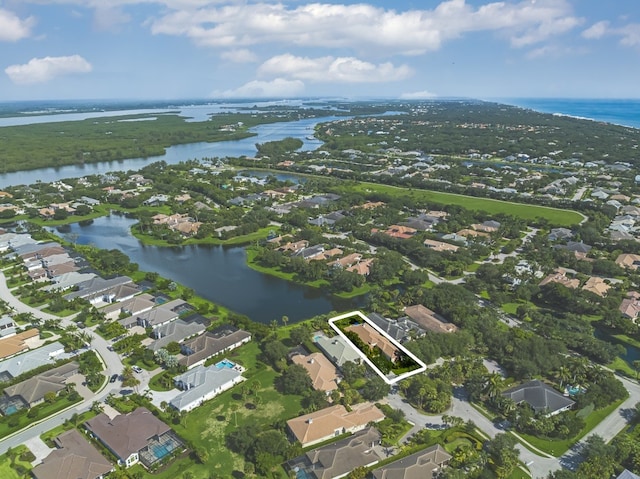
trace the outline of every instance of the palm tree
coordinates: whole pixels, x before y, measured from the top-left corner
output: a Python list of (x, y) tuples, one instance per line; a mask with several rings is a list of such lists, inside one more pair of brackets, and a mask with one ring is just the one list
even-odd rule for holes
[(563, 386), (571, 377), (571, 371), (565, 366), (560, 366), (556, 372), (556, 376), (557, 378), (560, 382), (560, 386), (563, 387)]
[(284, 327), (286, 327), (289, 321), (289, 320), (288, 316), (284, 315), (283, 315), (281, 319), (282, 322)]
[(485, 387), (485, 391), (490, 398), (494, 398), (501, 392), (503, 380), (501, 375), (498, 373), (492, 373), (488, 378), (487, 383)]

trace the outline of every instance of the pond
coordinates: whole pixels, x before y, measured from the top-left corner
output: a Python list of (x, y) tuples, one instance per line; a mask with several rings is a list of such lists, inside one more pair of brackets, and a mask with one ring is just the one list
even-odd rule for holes
[(253, 270), (246, 265), (246, 250), (242, 247), (204, 246), (161, 247), (144, 245), (130, 233), (130, 228), (137, 220), (113, 214), (106, 217), (97, 218), (90, 225), (71, 224), (52, 231), (68, 240), (83, 244), (89, 244), (104, 249), (118, 249), (124, 253), (144, 271), (154, 271), (166, 278), (171, 279), (195, 290), (198, 295), (257, 321), (267, 324), (286, 315), (292, 323), (332, 311), (344, 311), (361, 308), (364, 303), (365, 297), (344, 300), (333, 296), (319, 289), (300, 285)]

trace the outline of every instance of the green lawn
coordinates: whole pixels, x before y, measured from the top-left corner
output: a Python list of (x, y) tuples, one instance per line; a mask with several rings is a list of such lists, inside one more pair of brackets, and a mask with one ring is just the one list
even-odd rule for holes
[[(189, 238), (184, 240), (180, 245), (225, 245), (229, 246), (250, 244), (264, 239), (273, 231), (278, 229), (273, 226), (268, 226), (257, 231), (246, 235), (236, 236), (223, 240), (219, 238), (212, 237), (200, 238)], [(177, 246), (165, 240), (141, 233), (134, 228), (131, 233), (143, 243), (147, 245), (166, 247)]]
[(604, 408), (595, 411), (588, 416), (585, 420), (586, 424), (579, 434), (572, 438), (564, 440), (560, 440), (542, 439), (531, 435), (523, 434), (518, 434), (521, 436), (533, 446), (547, 453), (557, 457), (563, 454), (574, 444), (587, 434), (605, 418), (615, 410), (615, 409), (627, 399), (623, 399)]
[[(15, 469), (11, 467), (11, 462), (8, 456), (5, 454), (0, 456), (0, 478), (5, 479), (22, 479), (26, 476), (24, 476), (19, 475)], [(23, 452), (28, 450), (26, 446), (20, 445), (15, 448), (14, 451), (17, 455), (15, 461), (18, 464), (22, 465), (26, 470), (30, 471), (32, 467), (30, 463), (20, 460), (19, 455)], [(31, 477), (29, 475), (26, 477)]]
[(447, 205), (454, 204), (471, 210), (482, 211), (492, 214), (502, 213), (512, 215), (527, 220), (534, 220), (538, 218), (547, 219), (552, 225), (563, 226), (571, 226), (579, 223), (584, 219), (581, 214), (573, 211), (555, 208), (517, 203), (486, 198), (482, 198), (442, 192), (412, 189), (364, 182), (360, 182), (350, 186), (351, 190), (366, 193), (377, 192), (392, 195), (402, 195), (425, 201)]
[[(240, 386), (236, 386), (187, 414), (182, 424), (172, 425), (177, 433), (193, 445), (208, 450), (209, 458), (205, 464), (199, 464), (186, 457), (177, 459), (162, 471), (152, 475), (145, 472), (145, 477), (152, 477), (156, 479), (170, 479), (181, 478), (184, 472), (190, 472), (198, 479), (204, 479), (214, 474), (220, 477), (236, 477), (244, 468), (244, 459), (227, 448), (225, 444), (225, 434), (236, 428), (236, 419), (239, 426), (249, 423), (269, 425), (276, 421), (287, 420), (298, 415), (301, 410), (301, 397), (281, 394), (274, 389), (273, 383), (277, 373), (256, 360), (260, 351), (257, 343), (251, 342), (225, 355), (230, 359), (248, 368), (245, 375), (249, 384), (257, 381), (260, 386), (258, 394), (262, 402), (254, 409), (244, 406), (252, 402), (249, 396), (243, 401), (239, 400), (238, 390)], [(233, 407), (239, 408), (234, 414)]]

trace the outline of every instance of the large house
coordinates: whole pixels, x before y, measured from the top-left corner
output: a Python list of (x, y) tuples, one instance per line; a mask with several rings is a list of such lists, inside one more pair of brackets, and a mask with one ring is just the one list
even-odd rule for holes
[(634, 291), (627, 293), (627, 298), (624, 298), (618, 310), (626, 317), (630, 319), (635, 322), (640, 314), (640, 293)]
[(294, 355), (291, 359), (292, 362), (301, 366), (307, 371), (312, 381), (313, 388), (317, 390), (323, 391), (328, 394), (337, 389), (339, 381), (338, 373), (335, 366), (320, 352), (316, 352), (308, 355), (298, 354)]
[(633, 270), (637, 270), (640, 266), (640, 255), (632, 254), (620, 254), (615, 261), (620, 267), (629, 269)]
[(244, 344), (251, 340), (251, 334), (243, 330), (241, 330), (231, 325), (223, 325), (215, 329), (204, 334), (185, 341), (181, 345), (181, 351), (184, 356), (179, 360), (179, 364), (184, 366), (189, 369), (204, 363), (209, 358), (222, 353), (227, 352)]
[(292, 439), (299, 441), (304, 448), (346, 433), (354, 433), (363, 429), (370, 423), (379, 422), (385, 418), (384, 414), (372, 403), (361, 403), (352, 406), (349, 411), (341, 404), (328, 407), (287, 421), (287, 425)]
[(421, 304), (418, 304), (405, 308), (405, 313), (409, 319), (415, 323), (421, 328), (426, 331), (438, 333), (450, 333), (455, 332), (458, 330), (457, 326), (442, 319), (437, 316), (436, 313)]
[(397, 346), (390, 341), (370, 324), (364, 323), (351, 325), (344, 329), (346, 333), (355, 333), (362, 342), (369, 347), (379, 349), (390, 361), (395, 362), (398, 358), (400, 352)]
[(98, 276), (87, 281), (77, 284), (78, 290), (70, 293), (63, 297), (67, 300), (72, 300), (76, 298), (82, 298), (94, 305), (104, 302), (108, 303), (113, 302), (113, 291), (119, 286), (127, 284), (133, 285), (132, 279), (126, 276), (120, 276), (109, 279), (104, 279)]
[(30, 350), (29, 346), (30, 340), (39, 336), (39, 330), (36, 328), (32, 328), (8, 337), (0, 339), (0, 359), (4, 359), (9, 358), (15, 355)]
[(447, 466), (452, 457), (443, 447), (438, 444), (435, 445), (376, 469), (371, 472), (374, 479), (428, 479), (435, 478), (442, 469)]
[(102, 443), (118, 460), (119, 464), (129, 467), (139, 462), (148, 467), (161, 459), (166, 455), (182, 447), (183, 443), (173, 432), (171, 428), (155, 416), (147, 409), (142, 406), (125, 415), (118, 415), (112, 418), (103, 413), (87, 421), (84, 425), (91, 435)]
[(508, 389), (502, 393), (503, 396), (512, 399), (516, 404), (527, 403), (537, 413), (544, 413), (549, 416), (555, 415), (568, 410), (572, 408), (575, 402), (557, 391), (552, 387), (539, 380), (533, 380), (521, 385)]
[(316, 334), (314, 338), (315, 343), (326, 356), (339, 368), (343, 366), (347, 362), (359, 363), (362, 359), (355, 351), (341, 336), (328, 337), (323, 334)]
[(54, 439), (56, 447), (40, 464), (33, 468), (31, 472), (35, 479), (102, 479), (105, 475), (114, 470), (113, 465), (74, 428), (61, 434)]
[(379, 447), (381, 435), (375, 428), (370, 427), (347, 438), (313, 450), (288, 462), (287, 465), (290, 470), (303, 471), (306, 475), (297, 477), (304, 477), (316, 479), (337, 479), (347, 476), (350, 472), (359, 467), (370, 467), (379, 462), (383, 457), (382, 452)]
[(166, 348), (169, 343), (174, 342), (180, 342), (203, 333), (206, 329), (205, 325), (197, 321), (187, 322), (181, 319), (173, 321), (154, 329), (152, 334), (155, 339), (152, 343), (146, 346), (154, 352), (162, 348)]
[(175, 384), (182, 392), (172, 399), (169, 404), (180, 411), (190, 411), (223, 392), (244, 380), (241, 374), (244, 370), (242, 367), (226, 359), (217, 364), (207, 367), (200, 365), (174, 378)]
[(8, 381), (22, 374), (42, 366), (53, 364), (58, 356), (64, 352), (64, 346), (58, 341), (46, 344), (39, 348), (34, 349), (2, 361), (0, 361), (0, 382), (4, 381)]
[(0, 400), (0, 410), (5, 414), (9, 414), (23, 408), (30, 408), (44, 401), (46, 395), (52, 392), (56, 394), (66, 388), (68, 379), (79, 372), (79, 365), (75, 362), (70, 362), (32, 377), (24, 381), (15, 384), (4, 389), (4, 395)]

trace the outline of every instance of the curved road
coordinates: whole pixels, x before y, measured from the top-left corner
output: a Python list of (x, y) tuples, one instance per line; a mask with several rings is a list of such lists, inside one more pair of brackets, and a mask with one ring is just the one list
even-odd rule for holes
[[(107, 382), (105, 387), (90, 398), (56, 415), (28, 427), (9, 437), (0, 440), (0, 454), (4, 454), (8, 448), (23, 444), (28, 439), (38, 436), (47, 431), (62, 424), (74, 414), (89, 410), (94, 401), (102, 401), (111, 393), (117, 393), (122, 389), (119, 381), (113, 383)], [(4, 273), (0, 272), (0, 298), (7, 302), (17, 313), (31, 313), (42, 320), (53, 319), (62, 319), (62, 326), (73, 324), (72, 317), (60, 318), (31, 307), (18, 300), (9, 290)], [(105, 367), (104, 373), (109, 377), (114, 374), (121, 375), (123, 368), (123, 363), (118, 355), (108, 349), (109, 343), (97, 334), (93, 334), (92, 349), (101, 357)]]

